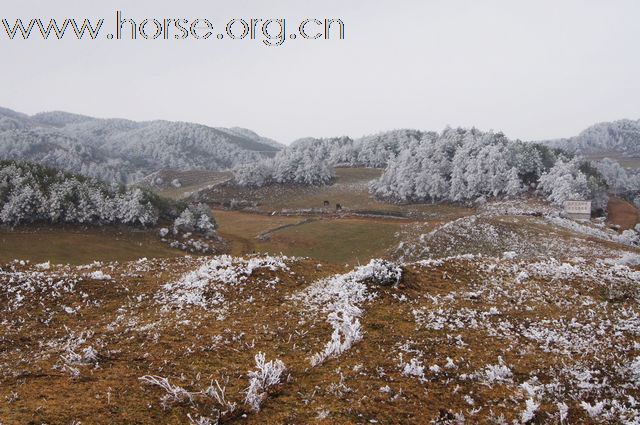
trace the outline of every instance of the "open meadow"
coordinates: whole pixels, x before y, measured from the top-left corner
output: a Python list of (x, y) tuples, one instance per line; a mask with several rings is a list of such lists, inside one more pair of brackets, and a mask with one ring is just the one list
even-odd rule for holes
[(62, 228), (58, 227), (28, 228), (9, 229), (0, 230), (0, 263), (7, 263), (16, 259), (39, 263), (48, 261), (54, 264), (70, 264), (77, 265), (89, 263), (93, 261), (129, 261), (145, 257), (154, 258), (166, 258), (180, 256), (185, 253), (171, 248), (160, 241), (157, 235), (157, 231), (140, 231), (132, 232), (128, 229), (109, 228), (99, 229), (90, 229), (78, 227), (72, 227)]

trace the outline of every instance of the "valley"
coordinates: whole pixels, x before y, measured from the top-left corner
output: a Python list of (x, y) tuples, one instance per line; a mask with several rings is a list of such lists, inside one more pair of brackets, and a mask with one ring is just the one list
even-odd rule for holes
[[(0, 229), (0, 423), (272, 424), (291, 423), (345, 424), (570, 423), (636, 423), (640, 418), (640, 252), (639, 211), (632, 192), (616, 197), (611, 187), (635, 188), (638, 174), (608, 161), (593, 164), (538, 146), (512, 145), (498, 134), (459, 129), (430, 136), (433, 145), (415, 140), (416, 133), (391, 133), (415, 153), (400, 155), (385, 168), (316, 166), (321, 159), (298, 147), (250, 165), (243, 172), (162, 168), (126, 187), (30, 164), (5, 162), (0, 192), (5, 201), (0, 216), (8, 225)], [(563, 214), (561, 201), (575, 194), (594, 197), (607, 210), (598, 210), (591, 220), (572, 221)], [(521, 166), (521, 174), (499, 162), (505, 158)], [(509, 148), (526, 160), (515, 162)], [(322, 184), (304, 184), (317, 179), (330, 179)], [(254, 184), (246, 177), (262, 172)]]

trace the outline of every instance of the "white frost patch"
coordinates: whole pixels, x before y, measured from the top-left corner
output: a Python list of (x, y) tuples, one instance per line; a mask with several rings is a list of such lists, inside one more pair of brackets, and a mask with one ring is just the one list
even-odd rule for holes
[(51, 265), (49, 261), (41, 263), (35, 265), (35, 268), (39, 270), (49, 270), (51, 267)]
[(262, 269), (274, 271), (281, 270), (289, 271), (289, 269), (285, 262), (289, 258), (268, 256), (260, 257), (252, 257), (248, 259), (223, 255), (214, 257), (206, 262), (196, 270), (183, 275), (178, 281), (163, 285), (161, 292), (158, 296), (159, 301), (164, 304), (173, 305), (179, 308), (184, 308), (192, 306), (197, 306), (207, 309), (222, 305), (225, 299), (223, 292), (227, 285), (234, 286), (244, 282), (256, 271)]
[(484, 376), (488, 383), (505, 382), (510, 382), (513, 375), (512, 371), (508, 368), (501, 357), (499, 357), (499, 364), (495, 365), (487, 365), (485, 369)]
[(603, 240), (615, 242), (625, 245), (632, 246), (638, 246), (638, 232), (626, 230), (621, 235), (614, 231), (606, 231), (571, 220), (559, 217), (547, 217), (546, 220), (555, 225), (584, 235), (598, 238)]
[(522, 413), (521, 416), (522, 423), (527, 423), (535, 418), (536, 413), (539, 407), (539, 403), (537, 403), (531, 398), (530, 398), (526, 400), (526, 404), (525, 409)]
[(602, 401), (598, 402), (593, 405), (582, 400), (581, 405), (591, 418), (595, 419), (600, 416), (603, 412), (605, 406), (605, 402)]
[(96, 280), (110, 280), (113, 278), (108, 274), (106, 274), (100, 270), (97, 270), (86, 275), (91, 279)]
[(504, 259), (511, 260), (515, 259), (517, 257), (517, 253), (513, 251), (507, 251), (509, 252), (504, 252), (502, 256)]
[(636, 266), (640, 265), (640, 257), (637, 253), (625, 252), (618, 258), (609, 258), (604, 260), (605, 263), (612, 265), (617, 265)]
[(366, 282), (382, 285), (398, 284), (402, 276), (402, 269), (398, 265), (383, 260), (373, 259), (369, 264), (359, 267), (348, 273), (334, 276), (315, 282), (302, 292), (292, 297), (296, 300), (304, 302), (309, 309), (328, 313), (327, 320), (334, 329), (331, 340), (327, 343), (322, 351), (313, 355), (310, 360), (313, 367), (321, 364), (329, 358), (336, 357), (349, 350), (351, 346), (362, 339), (362, 332), (359, 317), (363, 314), (360, 306), (363, 302), (374, 299), (375, 295), (368, 290)]
[(408, 363), (401, 363), (402, 370), (402, 374), (406, 376), (411, 376), (419, 378), (421, 380), (425, 380), (424, 369), (425, 369), (422, 363), (418, 360), (414, 358)]
[(631, 376), (631, 380), (634, 381), (637, 386), (640, 386), (640, 356), (638, 356), (631, 362), (628, 369)]

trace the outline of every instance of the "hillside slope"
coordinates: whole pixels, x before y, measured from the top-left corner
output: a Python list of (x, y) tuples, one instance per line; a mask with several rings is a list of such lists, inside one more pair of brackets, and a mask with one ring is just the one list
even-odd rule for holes
[(269, 139), (263, 138), (248, 130), (240, 129), (218, 129), (192, 123), (160, 121), (138, 122), (120, 119), (100, 119), (62, 112), (39, 113), (31, 117), (5, 108), (0, 108), (0, 159), (31, 161), (109, 181), (131, 183), (159, 169), (220, 171), (273, 155), (280, 149), (280, 145)]
[(640, 120), (617, 120), (619, 121), (599, 123), (586, 129), (576, 136), (571, 138), (547, 141), (548, 145), (566, 150), (570, 152), (585, 155), (602, 155), (604, 154), (614, 156), (640, 156)]
[(640, 357), (637, 344), (640, 322), (637, 293), (640, 274), (632, 268), (596, 260), (547, 260), (536, 262), (473, 256), (397, 265), (376, 261), (350, 272), (318, 265), (310, 260), (278, 257), (224, 258), (150, 260), (79, 267), (40, 265), (26, 267), (15, 263), (0, 269), (0, 306), (4, 312), (0, 358), (0, 418), (7, 423), (67, 423), (80, 422), (177, 424), (221, 422), (267, 424), (294, 423), (348, 424), (381, 423), (476, 423), (558, 423), (560, 419), (574, 423), (632, 423), (640, 417), (636, 400), (640, 391)]

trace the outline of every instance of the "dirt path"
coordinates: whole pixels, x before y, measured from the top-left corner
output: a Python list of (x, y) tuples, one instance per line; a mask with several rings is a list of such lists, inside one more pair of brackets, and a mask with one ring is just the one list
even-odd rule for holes
[(276, 232), (289, 228), (303, 225), (320, 219), (318, 218), (309, 218), (296, 223), (287, 224), (271, 229), (265, 231), (256, 236), (256, 240), (257, 239), (261, 241), (267, 241), (271, 235)]

